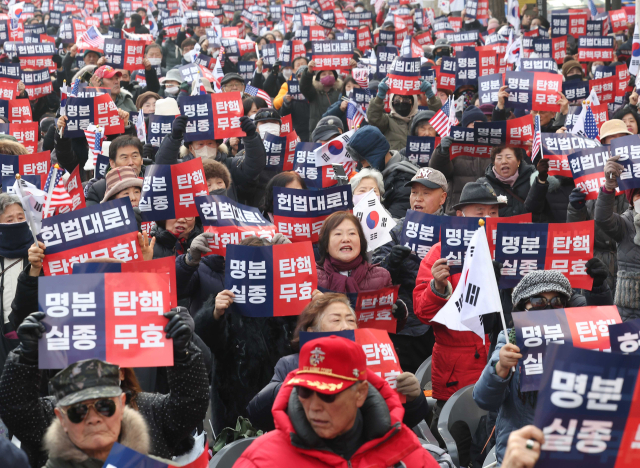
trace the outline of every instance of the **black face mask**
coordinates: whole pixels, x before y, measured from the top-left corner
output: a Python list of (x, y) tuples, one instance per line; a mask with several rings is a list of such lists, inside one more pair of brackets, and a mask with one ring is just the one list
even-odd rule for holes
[(412, 104), (407, 102), (400, 102), (398, 103), (394, 103), (393, 106), (394, 110), (401, 116), (403, 117), (407, 117), (410, 113), (411, 112)]
[(227, 189), (223, 188), (221, 188), (211, 191), (210, 190), (210, 195), (218, 195), (227, 196)]
[(583, 76), (575, 74), (574, 75), (570, 75), (566, 77), (566, 81), (568, 81), (581, 80)]
[(130, 83), (129, 81), (121, 80), (120, 82), (120, 86), (124, 88), (125, 87), (127, 87)]

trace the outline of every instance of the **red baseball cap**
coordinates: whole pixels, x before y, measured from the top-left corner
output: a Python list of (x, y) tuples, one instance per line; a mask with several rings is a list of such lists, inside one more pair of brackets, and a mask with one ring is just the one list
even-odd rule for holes
[(330, 336), (309, 341), (302, 347), (299, 357), (299, 369), (285, 385), (301, 386), (325, 394), (334, 394), (339, 393), (351, 386), (358, 381), (366, 381), (366, 358), (361, 346), (352, 341), (342, 337)]
[(99, 78), (111, 78), (114, 76), (122, 76), (121, 72), (116, 70), (112, 67), (107, 65), (103, 65), (95, 70), (94, 75), (98, 77)]

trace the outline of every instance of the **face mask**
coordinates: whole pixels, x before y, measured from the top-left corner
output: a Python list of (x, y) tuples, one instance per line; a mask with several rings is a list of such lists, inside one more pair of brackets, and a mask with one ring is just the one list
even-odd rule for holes
[(280, 125), (276, 123), (264, 123), (260, 125), (258, 130), (261, 137), (262, 138), (264, 139), (266, 133), (269, 133), (275, 136), (280, 136)]
[(412, 105), (409, 103), (405, 102), (401, 102), (399, 103), (395, 103), (394, 102), (393, 107), (398, 114), (403, 117), (407, 117), (411, 111)]
[(356, 13), (359, 13), (364, 11), (365, 10), (361, 7), (356, 7), (355, 10)]
[(200, 158), (208, 158), (206, 157), (214, 158), (217, 154), (217, 148), (212, 148), (208, 146), (205, 146), (199, 149), (195, 149), (194, 152), (195, 157)]
[(130, 83), (130, 81), (121, 80), (120, 82), (120, 86), (123, 87), (125, 87), (129, 85)]
[(161, 65), (162, 58), (148, 58), (149, 62), (152, 66), (157, 66)]
[(633, 203), (634, 205), (634, 209), (636, 213), (640, 213), (640, 198)]
[(227, 191), (225, 188), (222, 188), (211, 191), (210, 190), (210, 195), (220, 195), (225, 196), (227, 195)]
[(219, 50), (217, 50), (211, 53), (212, 58), (217, 58), (219, 54)]
[(284, 69), (282, 72), (282, 73), (285, 78), (285, 79), (290, 80), (288, 79), (292, 76), (293, 72), (291, 69)]
[(335, 77), (332, 75), (328, 75), (321, 78), (320, 81), (324, 87), (330, 87), (334, 85), (336, 80), (335, 81)]
[(582, 78), (582, 76), (577, 74), (573, 74), (575, 75), (570, 75), (566, 77), (566, 81), (581, 80)]
[(476, 20), (472, 19), (469, 19), (471, 20), (467, 20), (463, 21), (466, 23), (464, 24), (470, 24), (474, 22)]
[(165, 90), (165, 94), (168, 95), (173, 96), (177, 95), (179, 91), (179, 87), (175, 86), (170, 86), (172, 87), (166, 87)]
[(353, 195), (352, 199), (354, 207), (368, 194), (366, 193), (363, 194)]

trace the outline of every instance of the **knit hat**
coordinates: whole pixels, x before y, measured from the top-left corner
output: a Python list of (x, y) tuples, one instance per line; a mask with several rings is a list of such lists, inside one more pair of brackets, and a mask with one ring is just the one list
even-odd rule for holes
[(478, 121), (487, 122), (488, 120), (485, 114), (479, 109), (475, 106), (471, 105), (464, 110), (461, 121), (461, 126), (466, 128), (470, 123)]
[(563, 274), (558, 271), (548, 270), (537, 270), (526, 274), (513, 290), (512, 295), (512, 302), (514, 306), (531, 297), (546, 292), (558, 292), (565, 295), (568, 300), (572, 294), (572, 289), (568, 280)]
[(568, 72), (574, 68), (576, 68), (580, 69), (581, 75), (584, 75), (583, 70), (581, 65), (578, 61), (574, 60), (570, 60), (566, 62), (565, 62), (562, 67), (562, 75), (566, 77), (568, 74)]
[(372, 125), (369, 125), (359, 128), (352, 137), (351, 140), (347, 146), (347, 150), (354, 161), (360, 161), (365, 160), (375, 169), (382, 171), (385, 166), (385, 157), (390, 150), (390, 144), (378, 128)]
[(132, 167), (127, 166), (115, 168), (109, 171), (106, 176), (106, 192), (102, 202), (103, 203), (107, 201), (112, 197), (124, 190), (131, 187), (139, 187), (142, 191), (143, 181), (137, 177), (135, 171)]

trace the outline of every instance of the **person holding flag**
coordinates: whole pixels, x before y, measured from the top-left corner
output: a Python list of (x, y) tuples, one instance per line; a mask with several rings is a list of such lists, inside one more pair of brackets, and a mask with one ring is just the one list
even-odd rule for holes
[(353, 89), (361, 89), (361, 87), (353, 77), (350, 76), (345, 78), (343, 86), (338, 100), (329, 107), (322, 117), (333, 116), (340, 118), (343, 124), (343, 128), (349, 128), (350, 130), (347, 119), (347, 109), (351, 99), (350, 97)]
[[(415, 315), (424, 323), (433, 327), (435, 342), (432, 357), (432, 376), (433, 396), (437, 401), (433, 411), (431, 431), (438, 439), (437, 425), (440, 413), (446, 402), (456, 391), (476, 382), (487, 362), (487, 350), (483, 339), (472, 331), (451, 330), (444, 325), (433, 320), (441, 309), (446, 305), (461, 278), (460, 272), (451, 276), (447, 260), (441, 257), (441, 243), (435, 243), (422, 261), (417, 275), (416, 284), (413, 294), (413, 306)], [(457, 216), (476, 217), (498, 217), (500, 207), (506, 205), (506, 201), (496, 195), (492, 188), (487, 184), (473, 182), (465, 185), (458, 203), (454, 206)], [(461, 466), (469, 466), (468, 444), (466, 449), (460, 445), (469, 443), (471, 437), (462, 433), (453, 434), (459, 448)]]

